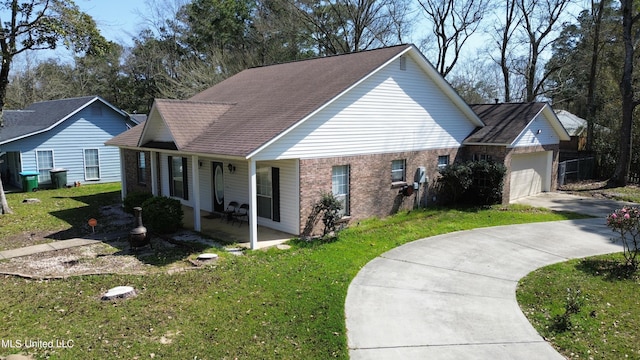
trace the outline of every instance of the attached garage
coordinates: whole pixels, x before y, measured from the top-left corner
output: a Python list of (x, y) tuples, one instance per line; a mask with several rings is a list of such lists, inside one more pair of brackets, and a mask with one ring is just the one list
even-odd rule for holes
[(510, 190), (510, 201), (523, 197), (535, 195), (541, 192), (546, 192), (551, 190), (552, 163), (553, 155), (552, 151), (539, 152), (523, 154), (516, 154), (512, 156), (511, 163)]

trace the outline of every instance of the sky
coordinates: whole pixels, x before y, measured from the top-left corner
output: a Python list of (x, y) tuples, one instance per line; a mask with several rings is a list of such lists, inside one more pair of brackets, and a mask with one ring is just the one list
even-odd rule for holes
[(126, 44), (132, 44), (131, 40), (137, 33), (143, 22), (141, 15), (147, 7), (145, 1), (139, 0), (75, 0), (76, 4), (83, 11), (92, 16), (101, 32), (103, 36), (109, 40), (119, 43)]

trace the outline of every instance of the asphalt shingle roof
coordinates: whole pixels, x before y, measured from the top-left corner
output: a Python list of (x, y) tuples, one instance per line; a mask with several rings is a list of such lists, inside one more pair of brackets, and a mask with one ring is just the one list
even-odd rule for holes
[[(186, 152), (218, 154), (236, 156), (246, 156), (288, 129), (380, 67), (413, 45), (400, 45), (380, 49), (247, 69), (194, 96), (187, 101), (156, 100), (155, 106), (160, 112), (175, 139), (178, 149)], [(109, 141), (109, 145), (137, 147), (129, 135), (122, 134)]]
[(34, 103), (22, 110), (6, 110), (3, 112), (4, 126), (0, 128), (0, 143), (6, 142), (45, 130), (53, 126), (88, 103), (96, 99), (96, 96), (81, 97), (40, 102)]
[(513, 143), (517, 137), (542, 109), (547, 104), (538, 102), (531, 103), (511, 103), (489, 104), (478, 104), (470, 105), (471, 108), (485, 124), (486, 126), (478, 128), (470, 135), (465, 139), (464, 143), (473, 143), (496, 144), (504, 145)]

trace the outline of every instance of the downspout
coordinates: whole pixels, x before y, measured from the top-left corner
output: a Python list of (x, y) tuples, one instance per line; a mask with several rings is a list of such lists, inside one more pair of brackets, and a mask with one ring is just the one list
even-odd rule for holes
[(255, 159), (251, 158), (248, 165), (249, 171), (249, 217), (249, 229), (250, 247), (252, 250), (257, 249), (258, 234), (257, 229), (257, 185), (256, 168), (256, 164)]

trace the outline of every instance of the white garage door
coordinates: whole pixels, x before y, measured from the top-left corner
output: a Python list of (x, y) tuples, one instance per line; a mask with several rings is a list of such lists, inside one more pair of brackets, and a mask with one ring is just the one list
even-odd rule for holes
[(511, 162), (510, 195), (510, 201), (523, 197), (534, 195), (544, 191), (549, 191), (551, 182), (551, 167), (552, 151), (540, 152), (526, 154), (513, 155)]

